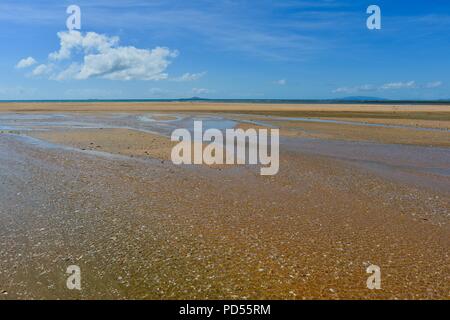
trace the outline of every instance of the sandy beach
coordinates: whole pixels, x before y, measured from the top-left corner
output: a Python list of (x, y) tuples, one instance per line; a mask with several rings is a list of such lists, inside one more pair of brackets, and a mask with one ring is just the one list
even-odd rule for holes
[(294, 112), (336, 112), (341, 115), (345, 115), (345, 113), (372, 113), (380, 115), (384, 113), (395, 113), (404, 114), (413, 113), (417, 115), (433, 113), (441, 115), (446, 115), (444, 120), (449, 120), (449, 104), (435, 104), (431, 105), (421, 104), (360, 104), (356, 103), (352, 104), (295, 104), (257, 103), (230, 103), (208, 102), (195, 101), (191, 102), (116, 102), (112, 101), (110, 102), (11, 102), (0, 102), (0, 112), (143, 112), (160, 111), (167, 112), (174, 111), (181, 112), (185, 111), (208, 112), (258, 112), (263, 111), (273, 113), (291, 112), (291, 116)]
[[(418, 299), (450, 299), (450, 105), (298, 105), (181, 103), (0, 103), (0, 298), (15, 299), (91, 298), (96, 299)], [(280, 172), (274, 176), (261, 176), (257, 167), (249, 165), (212, 167), (204, 165), (174, 165), (170, 160), (170, 133), (177, 128), (188, 128), (199, 118), (210, 128), (280, 128)], [(66, 288), (66, 268), (74, 263), (82, 269), (83, 290), (74, 292)], [(382, 272), (382, 290), (368, 290), (366, 267), (372, 264), (380, 265)]]

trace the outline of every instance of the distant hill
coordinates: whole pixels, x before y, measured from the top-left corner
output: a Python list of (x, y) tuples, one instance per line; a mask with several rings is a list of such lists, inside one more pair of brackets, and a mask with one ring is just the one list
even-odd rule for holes
[(196, 101), (209, 100), (209, 99), (198, 97), (192, 97), (190, 98), (185, 98), (177, 99), (175, 100), (184, 101)]
[(382, 102), (391, 101), (388, 99), (376, 97), (364, 96), (352, 96), (340, 98), (328, 99), (213, 99), (203, 98), (195, 96), (196, 97), (175, 99), (176, 101), (193, 102), (199, 101), (222, 102), (242, 102), (265, 103), (328, 103), (332, 102), (336, 103), (355, 102), (353, 103), (362, 102)]
[(363, 96), (348, 96), (350, 97), (338, 98), (340, 99), (335, 99), (333, 100), (344, 101), (387, 101), (390, 99), (381, 98), (377, 97)]

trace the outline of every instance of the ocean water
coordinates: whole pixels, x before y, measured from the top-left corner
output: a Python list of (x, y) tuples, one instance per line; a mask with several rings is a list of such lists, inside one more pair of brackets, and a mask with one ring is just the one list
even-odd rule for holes
[(421, 104), (450, 105), (450, 99), (438, 100), (392, 100), (377, 98), (372, 98), (366, 97), (368, 99), (352, 97), (336, 99), (208, 99), (193, 97), (195, 98), (163, 99), (83, 99), (79, 100), (75, 99), (71, 100), (0, 100), (0, 102), (12, 102), (35, 103), (72, 103), (70, 102), (77, 103), (120, 102), (190, 102), (230, 103), (247, 103), (270, 104), (351, 104), (394, 104), (420, 105)]

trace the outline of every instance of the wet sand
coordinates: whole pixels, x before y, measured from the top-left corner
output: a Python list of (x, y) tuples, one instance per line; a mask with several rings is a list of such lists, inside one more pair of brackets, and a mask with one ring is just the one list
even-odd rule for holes
[[(62, 111), (57, 114), (0, 114), (0, 226), (0, 298), (19, 299), (77, 298), (148, 299), (345, 299), (448, 299), (450, 295), (450, 200), (450, 150), (447, 146), (449, 131), (429, 131), (428, 144), (414, 128), (354, 127), (342, 124), (290, 121), (243, 114), (226, 114), (172, 113), (166, 117), (160, 113), (129, 114), (123, 113), (69, 114)], [(169, 161), (161, 161), (170, 147), (168, 137), (173, 128), (190, 126), (194, 119), (204, 119), (209, 126), (249, 126), (248, 120), (254, 120), (262, 127), (279, 126), (282, 132), (304, 132), (281, 136), (280, 174), (270, 177), (260, 176), (258, 168), (253, 166), (235, 166), (222, 170), (205, 166), (175, 166)], [(66, 288), (66, 267), (72, 264), (80, 265), (82, 273), (82, 290), (74, 292)], [(382, 273), (382, 290), (369, 290), (366, 286), (366, 267), (371, 264), (380, 265)]]
[(67, 145), (82, 150), (93, 150), (134, 157), (133, 156), (149, 157), (157, 159), (167, 160), (171, 160), (171, 151), (176, 142), (172, 142), (169, 138), (150, 133), (127, 129), (106, 129), (83, 129), (37, 132), (31, 133), (30, 136), (48, 141), (57, 144)]
[(356, 119), (352, 118), (329, 118), (332, 120), (338, 120), (369, 123), (372, 124), (382, 124), (402, 126), (422, 128), (432, 128), (446, 130), (450, 130), (450, 120), (431, 120), (409, 119), (384, 119), (364, 118), (360, 118)]
[[(371, 126), (363, 126), (364, 122), (358, 122), (354, 120), (344, 124), (295, 121), (266, 121), (265, 123), (271, 126), (257, 125), (249, 123), (238, 124), (241, 129), (256, 128), (268, 128), (272, 127), (280, 128), (280, 134), (283, 136), (324, 139), (328, 140), (363, 141), (369, 141), (387, 144), (419, 145), (424, 146), (450, 147), (450, 132), (446, 129), (430, 127), (424, 127), (406, 126), (402, 127), (389, 124), (385, 127)], [(358, 125), (352, 125), (353, 123)]]

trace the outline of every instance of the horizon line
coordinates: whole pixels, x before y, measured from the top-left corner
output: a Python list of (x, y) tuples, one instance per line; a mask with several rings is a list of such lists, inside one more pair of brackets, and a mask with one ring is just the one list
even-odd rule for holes
[(100, 99), (96, 98), (82, 99), (0, 99), (0, 103), (19, 103), (23, 102), (28, 103), (37, 103), (41, 102), (56, 103), (85, 102), (188, 102), (186, 101), (195, 102), (202, 102), (202, 101), (235, 103), (244, 102), (273, 103), (279, 102), (288, 103), (299, 103), (303, 102), (314, 103), (327, 103), (331, 102), (338, 103), (348, 103), (352, 104), (363, 103), (378, 103), (382, 104), (395, 103), (402, 103), (425, 104), (429, 103), (436, 104), (450, 104), (450, 99), (394, 99), (363, 97), (330, 98), (314, 99), (298, 99), (276, 98), (259, 98), (255, 99), (251, 98), (207, 98), (194, 97), (190, 98), (146, 98)]

